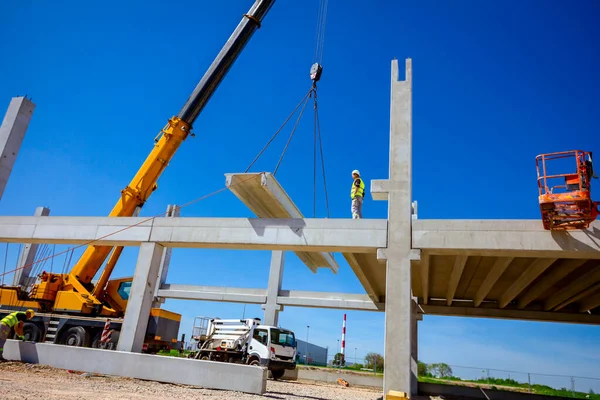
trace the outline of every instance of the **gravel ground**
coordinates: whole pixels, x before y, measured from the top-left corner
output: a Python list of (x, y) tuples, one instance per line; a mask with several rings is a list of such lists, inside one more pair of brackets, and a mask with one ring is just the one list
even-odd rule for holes
[(267, 393), (262, 396), (236, 392), (205, 389), (173, 384), (166, 384), (150, 381), (108, 376), (83, 374), (45, 366), (12, 362), (0, 363), (0, 378), (1, 396), (3, 400), (34, 400), (100, 399), (114, 400), (121, 399), (146, 399), (150, 400), (177, 399), (200, 399), (209, 398), (213, 400), (279, 399), (284, 400), (332, 400), (336, 399), (353, 400), (372, 400), (381, 399), (381, 392), (371, 389), (344, 387), (327, 384), (310, 384), (303, 382), (267, 381)]

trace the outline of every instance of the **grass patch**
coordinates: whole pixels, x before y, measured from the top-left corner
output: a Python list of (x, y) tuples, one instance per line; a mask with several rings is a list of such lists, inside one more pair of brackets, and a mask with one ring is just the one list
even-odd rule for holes
[(157, 354), (157, 355), (168, 356), (177, 357), (181, 357), (186, 358), (187, 356), (191, 351), (187, 350), (182, 351), (181, 353), (177, 350), (172, 349), (170, 350), (160, 350)]

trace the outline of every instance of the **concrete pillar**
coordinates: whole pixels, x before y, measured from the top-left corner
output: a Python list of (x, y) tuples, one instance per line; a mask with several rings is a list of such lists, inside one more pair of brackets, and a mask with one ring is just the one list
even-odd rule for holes
[[(24, 244), (20, 257), (19, 256), (18, 268), (15, 272), (13, 278), (13, 286), (22, 286), (23, 288), (27, 287), (35, 281), (37, 277), (30, 277), (30, 275), (38, 248), (38, 244)], [(37, 207), (34, 216), (49, 216), (50, 211), (47, 207)]]
[(27, 129), (35, 107), (34, 103), (24, 97), (13, 97), (0, 127), (0, 199), (1, 199), (11, 173)]
[(414, 360), (418, 361), (418, 323), (422, 318), (422, 314), (418, 313), (419, 307), (417, 303), (413, 299), (411, 308), (412, 310), (412, 323), (411, 327), (412, 331), (411, 344), (411, 355)]
[(273, 251), (272, 254), (270, 269), (267, 292), (267, 297), (266, 304), (261, 306), (264, 311), (264, 320), (263, 322), (265, 325), (278, 326), (278, 316), (280, 311), (283, 311), (283, 306), (277, 304), (277, 297), (281, 288), (284, 269), (284, 251)]
[[(158, 275), (159, 279), (156, 285), (154, 295), (154, 301), (152, 307), (156, 308), (160, 308), (161, 304), (165, 303), (165, 298), (158, 297), (158, 292), (162, 286), (166, 283), (171, 257), (172, 252), (172, 248), (168, 247), (164, 250), (160, 265)], [(178, 217), (180, 216), (180, 208), (175, 205), (168, 205), (166, 212), (165, 217), (169, 218)]]
[(389, 179), (383, 184), (387, 189), (388, 211), (388, 246), (385, 252), (387, 259), (386, 272), (385, 343), (384, 357), (386, 361), (384, 379), (384, 394), (391, 390), (401, 391), (415, 396), (417, 392), (417, 363), (413, 355), (413, 337), (416, 331), (416, 322), (413, 316), (411, 290), (411, 233), (412, 211), (412, 73), (411, 60), (407, 58), (405, 81), (398, 81), (398, 60), (392, 60), (391, 83), (390, 133), (390, 154)]
[(143, 243), (140, 247), (138, 258), (129, 297), (126, 311), (120, 334), (117, 350), (121, 351), (136, 352), (141, 352), (154, 296), (155, 289), (158, 278), (158, 273), (164, 250), (164, 247), (155, 243)]

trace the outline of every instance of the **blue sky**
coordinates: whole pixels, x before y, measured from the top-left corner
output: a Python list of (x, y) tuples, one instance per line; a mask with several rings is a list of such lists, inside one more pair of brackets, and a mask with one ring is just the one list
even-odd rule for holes
[[(350, 218), (349, 200), (350, 172), (357, 167), (367, 181), (388, 177), (389, 89), (390, 59), (413, 58), (413, 196), (419, 203), (419, 218), (465, 218), (538, 219), (535, 155), (576, 148), (599, 152), (600, 56), (595, 43), (600, 34), (598, 2), (587, 0), (569, 4), (559, 1), (451, 2), (358, 2), (330, 2), (319, 96), (331, 218)], [(253, 1), (204, 2), (172, 1), (79, 3), (73, 1), (1, 3), (0, 48), (5, 57), (0, 65), (0, 102), (4, 111), (12, 96), (29, 94), (37, 106), (0, 207), (1, 215), (29, 215), (39, 205), (50, 207), (52, 215), (106, 215), (150, 150), (155, 136), (171, 116), (175, 116), (227, 38)], [(195, 136), (182, 145), (141, 214), (145, 216), (160, 214), (168, 204), (182, 204), (223, 187), (225, 172), (242, 172), (309, 88), (318, 1), (277, 2), (194, 125)], [(600, 327), (425, 316), (419, 327), (420, 357), (425, 362), (600, 377)], [(229, 286), (267, 287), (269, 252), (176, 249), (168, 278), (171, 283), (221, 285), (225, 275)], [(305, 214), (312, 217), (312, 118), (309, 108), (276, 177)], [(339, 254), (340, 274), (323, 271), (314, 275), (289, 253), (283, 285), (287, 289), (362, 293), (362, 288)], [(287, 308), (279, 321), (305, 339), (306, 325), (310, 325), (310, 341), (334, 349), (340, 334), (343, 311)], [(347, 348), (350, 356), (383, 350), (383, 314), (348, 312)], [(251, 212), (227, 191), (183, 209), (182, 216), (251, 217)], [(184, 314), (182, 332), (189, 334), (194, 315), (239, 317), (244, 305), (201, 302), (168, 301), (166, 307)], [(273, 171), (289, 129), (266, 152), (252, 170)], [(114, 276), (131, 275), (134, 267), (137, 249), (125, 250)], [(365, 199), (365, 218), (386, 218), (387, 204)], [(319, 181), (317, 217), (325, 216), (323, 189)], [(259, 306), (247, 306), (245, 315), (262, 316)], [(548, 346), (560, 346), (559, 363)]]

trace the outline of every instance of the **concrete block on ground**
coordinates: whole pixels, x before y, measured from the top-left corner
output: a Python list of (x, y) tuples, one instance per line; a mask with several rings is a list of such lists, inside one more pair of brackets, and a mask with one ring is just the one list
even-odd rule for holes
[(12, 340), (7, 340), (3, 355), (7, 360), (20, 361), (28, 363), (46, 365), (58, 368), (94, 373), (171, 383), (191, 385), (206, 388), (237, 391), (256, 394), (264, 394), (266, 390), (267, 368), (237, 364), (208, 361), (106, 350), (40, 343), (24, 342)]
[(285, 370), (285, 372), (282, 378), (279, 379), (283, 380), (296, 381), (298, 380), (298, 368), (291, 370)]

